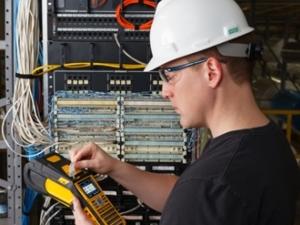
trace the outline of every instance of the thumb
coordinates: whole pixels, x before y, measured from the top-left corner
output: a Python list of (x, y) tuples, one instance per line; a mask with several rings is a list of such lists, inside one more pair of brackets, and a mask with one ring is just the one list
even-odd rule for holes
[(76, 212), (83, 212), (82, 208), (81, 207), (80, 201), (74, 196), (73, 199), (73, 210)]
[(73, 212), (75, 220), (75, 225), (93, 225), (93, 222), (89, 220), (81, 206), (80, 202), (74, 195), (73, 202)]

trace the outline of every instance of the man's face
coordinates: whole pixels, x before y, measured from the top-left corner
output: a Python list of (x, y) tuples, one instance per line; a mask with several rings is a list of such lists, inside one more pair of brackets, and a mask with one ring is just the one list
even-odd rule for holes
[[(205, 71), (204, 67), (207, 60), (200, 59), (192, 62), (190, 62), (185, 59), (180, 59), (167, 64), (163, 69), (168, 68), (172, 69), (166, 71), (172, 71), (170, 72), (165, 72), (166, 79), (163, 83), (162, 96), (170, 100), (175, 110), (180, 116), (180, 121), (181, 125), (185, 128), (200, 127), (205, 125), (206, 110), (206, 106), (209, 102), (208, 88), (206, 86), (205, 79), (203, 75)], [(182, 64), (184, 69), (173, 71), (172, 68), (176, 67), (181, 69)], [(190, 66), (184, 67), (186, 65), (194, 62), (200, 62)]]

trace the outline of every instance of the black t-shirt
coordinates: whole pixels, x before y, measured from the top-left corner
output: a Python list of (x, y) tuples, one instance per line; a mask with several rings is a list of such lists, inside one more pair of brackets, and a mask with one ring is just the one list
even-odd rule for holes
[(229, 132), (213, 139), (208, 143), (200, 159), (194, 162), (180, 177), (170, 195), (163, 212), (160, 225), (259, 225), (292, 225), (294, 220), (297, 191), (299, 188), (299, 170), (293, 155), (282, 131), (274, 123), (269, 123), (268, 125), (252, 129), (239, 130)]

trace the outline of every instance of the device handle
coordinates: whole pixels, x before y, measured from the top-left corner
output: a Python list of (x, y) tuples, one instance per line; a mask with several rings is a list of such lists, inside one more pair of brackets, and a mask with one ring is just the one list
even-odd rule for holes
[[(36, 191), (41, 193), (46, 194), (45, 191), (44, 187), (42, 186), (45, 182), (45, 178), (39, 174), (37, 173), (31, 168), (32, 164), (28, 163), (24, 166), (24, 170), (23, 174), (24, 176), (24, 181), (27, 187), (32, 189)], [(42, 171), (40, 170), (35, 170), (38, 171)]]

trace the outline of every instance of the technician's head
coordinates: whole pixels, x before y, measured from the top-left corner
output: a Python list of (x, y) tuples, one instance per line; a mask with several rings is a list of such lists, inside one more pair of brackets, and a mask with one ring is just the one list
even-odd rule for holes
[(162, 0), (158, 5), (154, 18), (150, 33), (150, 43), (153, 56), (146, 68), (145, 71), (150, 71), (159, 68), (161, 77), (164, 80), (162, 93), (165, 98), (169, 98), (176, 110), (181, 116), (181, 123), (183, 127), (192, 127), (205, 125), (205, 117), (208, 106), (213, 101), (214, 95), (210, 95), (211, 91), (218, 87), (224, 81), (224, 74), (230, 74), (230, 78), (238, 85), (244, 82), (249, 82), (249, 78), (251, 71), (251, 64), (247, 58), (249, 53), (247, 38), (248, 34), (252, 32), (253, 28), (249, 27), (242, 11), (236, 3), (232, 0)]

